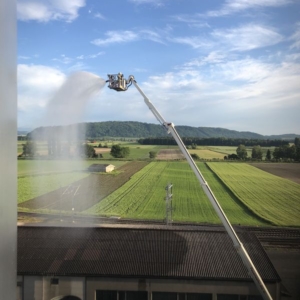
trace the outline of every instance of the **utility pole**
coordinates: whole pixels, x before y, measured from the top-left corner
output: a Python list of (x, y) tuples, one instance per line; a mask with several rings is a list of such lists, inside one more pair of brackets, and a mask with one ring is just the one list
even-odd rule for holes
[(172, 225), (172, 198), (173, 194), (172, 193), (172, 189), (173, 185), (170, 183), (169, 182), (165, 189), (166, 191), (166, 199), (165, 197), (166, 203), (166, 225)]

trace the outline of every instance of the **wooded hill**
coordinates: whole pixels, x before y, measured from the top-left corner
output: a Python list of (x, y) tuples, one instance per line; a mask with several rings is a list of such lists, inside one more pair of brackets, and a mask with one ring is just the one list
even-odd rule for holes
[[(159, 137), (164, 137), (168, 136), (162, 125), (128, 121), (109, 121), (105, 122), (85, 123), (65, 126), (41, 127), (35, 129), (27, 135), (39, 140), (45, 140), (49, 134), (52, 134), (64, 132), (64, 135), (74, 135), (74, 132), (79, 132), (80, 138), (95, 139), (110, 137), (121, 138), (136, 138)], [(241, 139), (273, 139), (294, 140), (295, 137), (300, 137), (299, 135), (293, 134), (279, 135), (265, 136), (253, 132), (249, 132), (230, 130), (222, 128), (202, 127), (180, 126), (181, 125), (175, 127), (181, 137), (210, 138), (220, 137), (224, 138)]]

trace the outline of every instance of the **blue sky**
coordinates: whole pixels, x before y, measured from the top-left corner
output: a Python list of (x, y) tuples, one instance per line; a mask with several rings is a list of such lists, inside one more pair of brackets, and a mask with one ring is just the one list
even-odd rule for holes
[[(167, 121), (180, 125), (219, 127), (241, 131), (251, 131), (263, 134), (300, 133), (300, 0), (215, 0), (211, 1), (189, 0), (113, 0), (109, 1), (87, 0), (18, 0), (18, 127), (34, 128), (41, 125), (49, 101), (59, 89), (69, 75), (77, 71), (87, 71), (106, 79), (107, 74), (121, 72), (126, 76), (133, 75), (143, 90)], [(89, 101), (82, 121), (138, 121), (150, 123), (158, 123), (145, 105), (138, 91), (133, 86), (126, 93), (119, 93), (104, 87), (100, 93)]]

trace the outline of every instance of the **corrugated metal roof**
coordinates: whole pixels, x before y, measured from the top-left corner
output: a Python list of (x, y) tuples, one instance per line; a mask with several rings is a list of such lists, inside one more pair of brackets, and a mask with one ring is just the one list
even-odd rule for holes
[[(172, 230), (137, 228), (85, 228), (63, 227), (18, 227), (18, 274), (27, 274), (36, 275), (40, 274), (53, 275), (93, 276), (142, 277), (177, 278), (230, 280), (250, 280), (249, 275), (226, 232), (219, 230), (186, 230), (178, 229)], [(255, 235), (249, 232), (239, 232), (238, 235), (248, 252), (262, 278), (267, 281), (276, 281), (281, 280)]]

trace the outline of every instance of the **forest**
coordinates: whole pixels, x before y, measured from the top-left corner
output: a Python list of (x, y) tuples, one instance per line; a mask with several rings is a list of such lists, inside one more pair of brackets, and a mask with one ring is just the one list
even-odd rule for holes
[[(83, 139), (98, 139), (110, 137), (119, 138), (132, 138), (136, 139), (140, 138), (161, 137), (165, 138), (168, 137), (166, 130), (161, 125), (130, 121), (109, 121), (105, 122), (97, 122), (73, 124), (65, 126), (39, 127), (27, 134), (27, 139), (46, 140), (51, 136), (59, 135), (63, 132), (64, 136), (74, 136), (74, 132), (76, 132), (77, 136), (76, 138)], [(278, 140), (293, 141), (296, 136), (298, 135), (292, 134), (265, 136), (252, 132), (238, 131), (221, 128), (201, 127), (182, 126), (178, 125), (176, 129), (181, 137), (191, 137), (200, 139), (213, 138), (218, 138), (220, 139), (215, 141), (216, 143), (223, 142), (219, 145), (236, 145), (240, 143), (245, 144), (244, 140)], [(231, 144), (231, 139), (242, 139), (235, 144)], [(279, 146), (283, 144), (277, 144), (273, 146)], [(214, 142), (214, 139), (209, 141)]]

